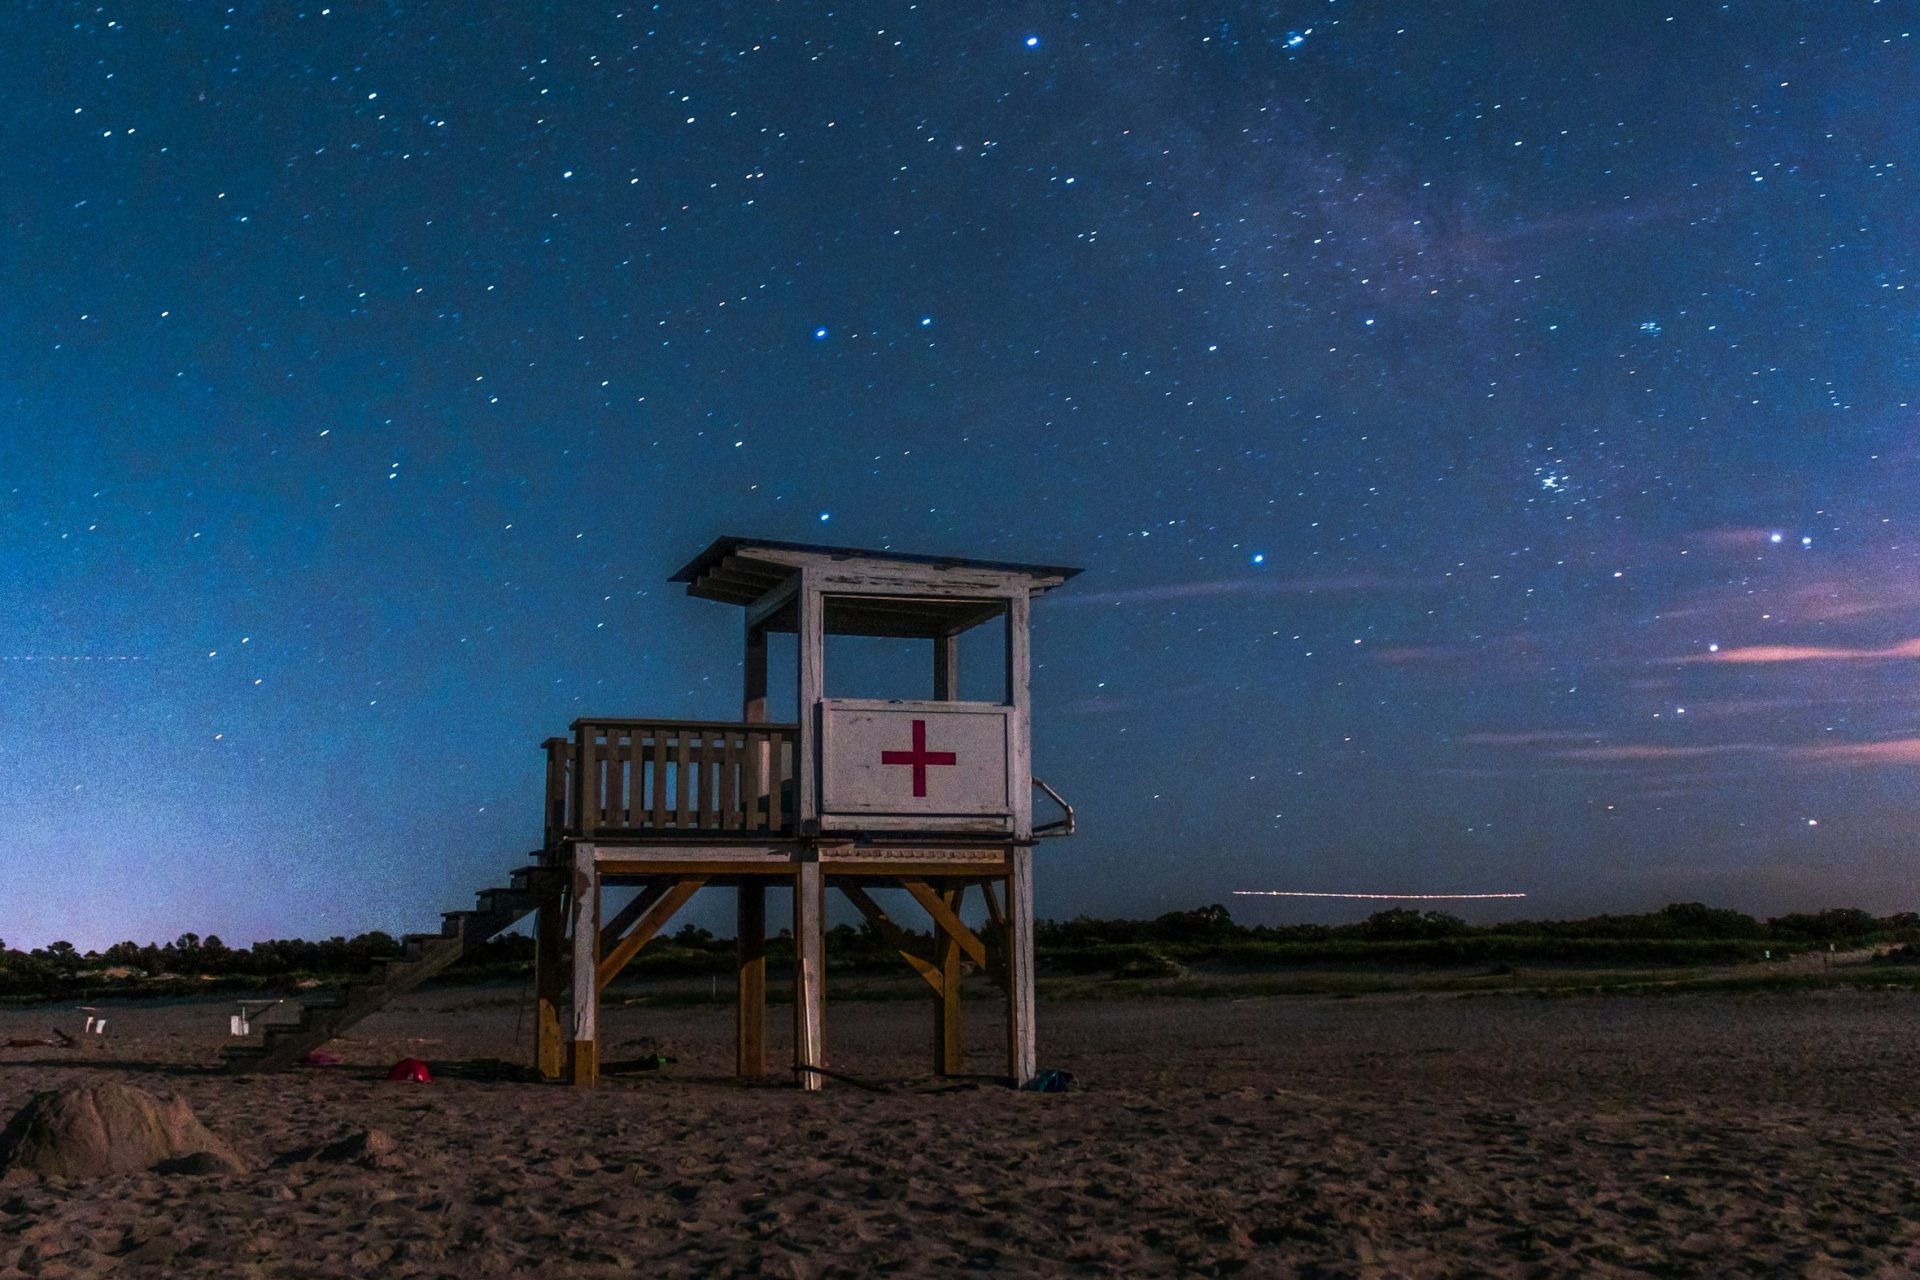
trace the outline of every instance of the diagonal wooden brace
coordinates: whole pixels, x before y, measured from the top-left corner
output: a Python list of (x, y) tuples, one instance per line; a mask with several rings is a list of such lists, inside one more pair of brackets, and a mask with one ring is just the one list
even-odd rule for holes
[(705, 876), (680, 879), (644, 912), (630, 933), (600, 960), (596, 976), (597, 989), (603, 991), (638, 953), (669, 921), (672, 917), (705, 883)]
[(902, 879), (899, 884), (926, 909), (936, 925), (952, 937), (971, 960), (983, 970), (990, 970), (986, 950), (982, 942), (926, 881)]
[(881, 936), (898, 951), (907, 962), (932, 988), (936, 995), (944, 996), (945, 988), (939, 967), (909, 950), (911, 941), (899, 927), (887, 917), (883, 910), (866, 892), (850, 882), (841, 881), (838, 886)]
[(600, 942), (601, 951), (604, 955), (613, 949), (625, 933), (673, 887), (673, 881), (663, 879), (650, 882), (643, 886), (637, 895), (602, 927)]

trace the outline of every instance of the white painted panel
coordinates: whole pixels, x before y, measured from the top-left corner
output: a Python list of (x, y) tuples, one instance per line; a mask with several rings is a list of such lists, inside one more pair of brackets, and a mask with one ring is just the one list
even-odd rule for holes
[(1010, 810), (1007, 782), (1009, 708), (995, 704), (913, 702), (882, 703), (865, 700), (824, 700), (821, 704), (823, 771), (823, 809), (828, 813), (922, 815), (1007, 815)]

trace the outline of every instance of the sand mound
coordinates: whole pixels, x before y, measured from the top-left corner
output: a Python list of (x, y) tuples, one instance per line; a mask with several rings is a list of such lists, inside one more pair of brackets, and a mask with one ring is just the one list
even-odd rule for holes
[(152, 1169), (195, 1173), (236, 1171), (245, 1167), (233, 1150), (199, 1121), (182, 1099), (160, 1097), (119, 1083), (102, 1082), (36, 1095), (0, 1132), (0, 1172), (23, 1169), (54, 1176), (84, 1178)]

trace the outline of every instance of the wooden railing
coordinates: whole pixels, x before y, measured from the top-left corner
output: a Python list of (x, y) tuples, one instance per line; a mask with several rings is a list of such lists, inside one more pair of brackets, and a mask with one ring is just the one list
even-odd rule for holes
[(778, 836), (794, 833), (793, 781), (797, 752), (797, 726), (788, 724), (635, 720), (584, 720), (575, 722), (573, 742), (558, 738), (547, 741), (546, 831), (549, 847), (565, 836), (678, 833)]

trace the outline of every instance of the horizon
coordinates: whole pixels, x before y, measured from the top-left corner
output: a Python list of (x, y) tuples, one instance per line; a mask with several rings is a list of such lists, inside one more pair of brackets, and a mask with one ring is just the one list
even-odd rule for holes
[[(11, 738), (0, 815), (9, 837), (0, 939), (92, 949), (199, 928), (229, 941), (429, 928), (539, 843), (543, 740), (584, 714), (732, 719), (740, 703), (739, 616), (665, 581), (718, 534), (1085, 567), (1033, 609), (1034, 768), (1077, 807), (1081, 834), (1038, 849), (1036, 915), (1147, 918), (1256, 892), (1530, 895), (1466, 905), (1474, 920), (1624, 914), (1698, 900), (1765, 917), (1847, 903), (1880, 917), (1910, 908), (1920, 761), (1920, 441), (1914, 404), (1916, 65), (1903, 16), (1868, 6), (1841, 19), (1780, 1), (1544, 17), (1517, 3), (1411, 15), (1324, 4), (1187, 12), (645, 10), (554, 4), (515, 23), (410, 12), (30, 11), (0, 65), (22, 94), (0, 345), (0, 697)], [(1264, 899), (1255, 924), (1344, 911), (1326, 901)], [(860, 674), (902, 679), (899, 652), (880, 646)]]

